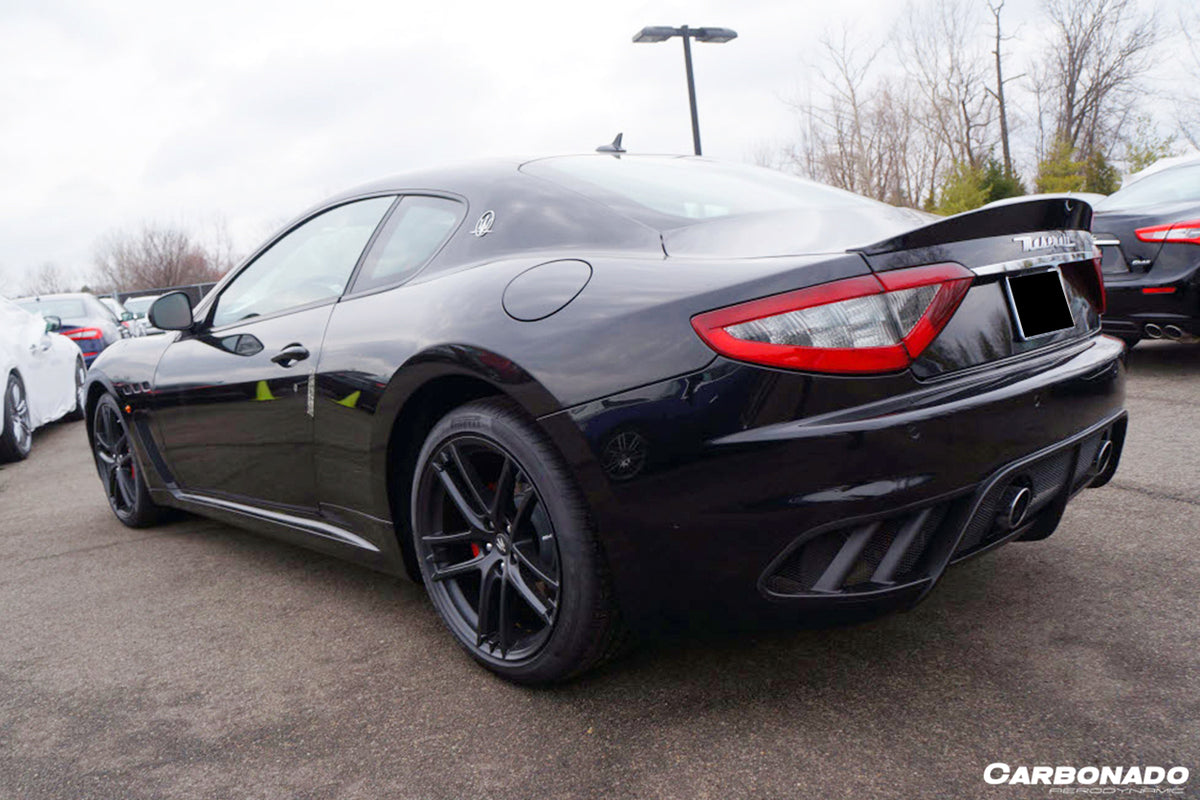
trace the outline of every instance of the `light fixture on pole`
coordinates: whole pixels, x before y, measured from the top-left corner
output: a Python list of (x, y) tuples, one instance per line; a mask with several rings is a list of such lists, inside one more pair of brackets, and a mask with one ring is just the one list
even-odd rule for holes
[(633, 43), (658, 43), (676, 36), (682, 38), (691, 116), (694, 149), (695, 155), (701, 155), (701, 149), (690, 43), (693, 38), (700, 42), (725, 43), (737, 37), (737, 33), (731, 29), (711, 27), (691, 28), (685, 25), (680, 27), (662, 26), (646, 26), (633, 37)]

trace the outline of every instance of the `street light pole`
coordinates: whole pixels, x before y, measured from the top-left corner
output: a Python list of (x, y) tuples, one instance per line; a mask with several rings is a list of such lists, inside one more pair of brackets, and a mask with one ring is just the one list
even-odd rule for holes
[(682, 39), (690, 109), (694, 150), (695, 155), (701, 155), (701, 147), (690, 41), (693, 37), (701, 42), (724, 43), (737, 37), (737, 33), (731, 29), (707, 27), (692, 29), (685, 25), (678, 28), (666, 26), (650, 26), (644, 28), (633, 37), (634, 43), (652, 43), (661, 42), (678, 35)]
[(696, 99), (690, 42), (691, 37), (688, 26), (684, 25), (681, 29), (681, 37), (683, 45), (691, 118), (694, 149), (694, 155), (701, 156), (701, 147)]

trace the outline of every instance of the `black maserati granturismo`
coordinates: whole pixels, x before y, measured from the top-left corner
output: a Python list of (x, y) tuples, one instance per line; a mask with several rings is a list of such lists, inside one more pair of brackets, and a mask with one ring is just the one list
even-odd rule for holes
[(1075, 493), (1111, 479), (1125, 435), (1123, 343), (1099, 333), (1105, 298), (1088, 204), (1065, 198), (1042, 199), (938, 219), (767, 170), (697, 158), (597, 154), (482, 164), (403, 175), (349, 191), (305, 212), (234, 269), (196, 308), (179, 292), (156, 300), (149, 318), (168, 335), (121, 342), (96, 359), (86, 388), (88, 433), (105, 494), (120, 521), (150, 526), (168, 506), (222, 519), (422, 582), (454, 639), (480, 663), (510, 680), (543, 683), (577, 674), (619, 651), (629, 632), (716, 621), (816, 624), (910, 606), (927, 594), (950, 565), (1010, 541), (1049, 537)]
[(1093, 225), (1095, 243), (1101, 248), (1109, 306), (1103, 321), (1103, 331), (1122, 338), (1132, 347), (1142, 338), (1181, 340), (1193, 340), (1200, 335), (1200, 161), (1193, 160), (1157, 171), (1120, 190), (1096, 204)]

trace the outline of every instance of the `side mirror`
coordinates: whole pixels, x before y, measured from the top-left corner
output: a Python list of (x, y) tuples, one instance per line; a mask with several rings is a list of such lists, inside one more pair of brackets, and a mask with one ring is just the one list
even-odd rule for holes
[(54, 315), (47, 315), (44, 317), (45, 323), (45, 330), (47, 333), (52, 332), (56, 332), (62, 328), (62, 322), (61, 317)]
[(132, 321), (137, 318), (135, 316), (132, 312), (126, 311), (121, 313), (120, 318), (120, 322), (127, 322)]
[(193, 311), (189, 296), (183, 292), (173, 292), (164, 295), (157, 299), (150, 307), (147, 315), (152, 325), (163, 330), (190, 330), (193, 325)]

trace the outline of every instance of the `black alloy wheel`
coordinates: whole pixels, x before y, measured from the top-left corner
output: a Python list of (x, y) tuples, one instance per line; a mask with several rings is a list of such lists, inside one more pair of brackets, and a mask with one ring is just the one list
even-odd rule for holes
[(559, 680), (606, 659), (619, 624), (609, 598), (607, 574), (580, 498), (556, 452), (532, 422), (505, 401), (489, 400), (472, 403), (450, 413), (433, 428), (418, 459), (412, 497), (414, 548), (428, 592), (440, 616), (462, 646), (477, 660), (508, 679), (531, 683)]
[(17, 461), (25, 459), (29, 455), (32, 445), (32, 426), (28, 400), (23, 382), (16, 374), (10, 374), (7, 381), (3, 402), (4, 425), (0, 440), (0, 461)]
[(93, 452), (104, 492), (112, 509), (119, 520), (129, 527), (146, 527), (158, 521), (161, 510), (150, 498), (149, 492), (139, 471), (128, 425), (116, 401), (109, 395), (104, 395), (97, 404), (93, 419)]

